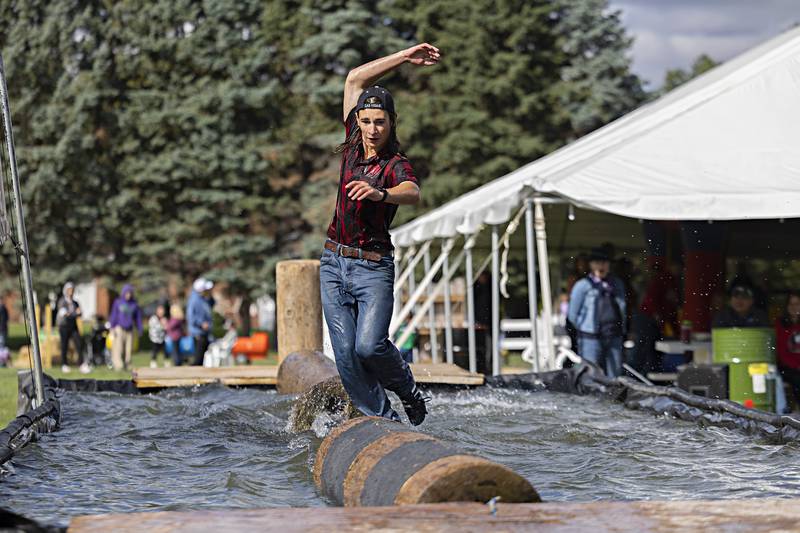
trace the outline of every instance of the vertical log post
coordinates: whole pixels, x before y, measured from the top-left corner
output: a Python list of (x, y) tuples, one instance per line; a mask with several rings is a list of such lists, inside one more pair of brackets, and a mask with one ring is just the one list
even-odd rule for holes
[(322, 316), (319, 273), (320, 265), (318, 260), (290, 260), (277, 263), (276, 269), (278, 354), (279, 364), (291, 353), (301, 351), (322, 351)]

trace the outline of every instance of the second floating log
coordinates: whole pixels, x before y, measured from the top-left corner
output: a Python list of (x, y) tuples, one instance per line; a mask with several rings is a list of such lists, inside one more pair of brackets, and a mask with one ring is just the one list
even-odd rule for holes
[(428, 435), (413, 430), (407, 426), (380, 417), (362, 417), (346, 422), (330, 432), (318, 450), (314, 470), (314, 479), (319, 490), (338, 504), (348, 506), (374, 506), (461, 501), (485, 502), (498, 495), (507, 503), (537, 502), (541, 499), (530, 483), (507, 467), (479, 457), (466, 454)]
[(312, 388), (316, 384), (333, 377), (337, 377), (338, 373), (335, 363), (318, 350), (302, 350), (290, 354), (281, 362), (278, 370), (276, 383), (278, 394), (301, 394)]

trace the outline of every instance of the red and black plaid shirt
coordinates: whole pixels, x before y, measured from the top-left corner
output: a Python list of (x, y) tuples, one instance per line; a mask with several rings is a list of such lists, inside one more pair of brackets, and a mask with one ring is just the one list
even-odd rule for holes
[[(405, 181), (418, 182), (410, 163), (405, 157), (398, 153), (392, 153), (385, 150), (369, 159), (363, 160), (363, 145), (359, 142), (356, 148), (347, 148), (343, 154), (340, 174), (339, 191), (335, 212), (327, 233), (329, 239), (344, 245), (385, 253), (393, 249), (389, 233), (389, 229), (398, 207), (396, 204), (366, 200), (356, 201), (349, 198), (345, 186), (352, 181), (360, 180), (367, 181), (371, 186), (390, 189)], [(350, 112), (345, 123), (345, 140), (356, 126), (356, 114), (355, 109)]]

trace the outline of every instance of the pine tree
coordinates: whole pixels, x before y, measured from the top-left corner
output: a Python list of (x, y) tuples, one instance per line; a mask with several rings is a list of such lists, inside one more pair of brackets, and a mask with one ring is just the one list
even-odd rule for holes
[(671, 69), (666, 72), (662, 86), (659, 90), (653, 92), (653, 96), (657, 97), (667, 93), (679, 86), (720, 64), (706, 54), (702, 54), (697, 57), (688, 71), (680, 69)]
[(398, 118), (400, 138), (423, 181), (423, 209), (438, 205), (481, 184), (498, 177), (546, 153), (559, 145), (563, 136), (551, 119), (553, 109), (558, 107), (557, 95), (552, 89), (558, 79), (562, 52), (558, 50), (553, 7), (549, 1), (458, 1), (432, 0), (422, 5), (405, 0), (381, 4), (401, 34), (415, 35), (417, 41), (428, 41), (443, 50), (443, 61), (431, 69), (408, 71), (408, 90), (398, 91)]
[[(0, 0), (5, 16), (0, 22), (0, 44), (6, 63), (34, 269), (40, 289), (53, 289), (69, 277), (106, 276), (113, 281), (132, 279), (154, 286), (172, 275), (187, 283), (202, 273), (226, 284), (232, 294), (252, 298), (272, 288), (275, 261), (288, 257), (317, 256), (334, 205), (339, 159), (332, 150), (342, 140), (341, 98), (345, 76), (351, 68), (419, 41), (429, 41), (444, 51), (443, 63), (429, 70), (403, 66), (381, 81), (396, 95), (400, 141), (422, 181), (424, 205), (419, 210), (401, 209), (398, 222), (513, 170), (621, 114), (639, 102), (639, 81), (630, 75), (626, 53), (630, 45), (616, 14), (607, 12), (605, 0), (574, 3), (563, 0), (432, 0), (423, 4), (406, 0), (271, 0), (158, 0), (154, 2), (67, 0), (31, 4)], [(0, 268), (10, 271), (7, 250)]]
[(620, 19), (620, 11), (610, 11), (607, 0), (585, 0), (581, 2), (559, 0), (557, 4), (559, 11), (556, 31), (562, 37), (560, 46), (565, 56), (565, 63), (561, 69), (560, 95), (563, 111), (567, 115), (571, 128), (569, 139), (576, 139), (634, 109), (644, 101), (645, 94), (638, 77), (631, 72), (631, 60), (628, 53), (634, 41), (627, 36)]

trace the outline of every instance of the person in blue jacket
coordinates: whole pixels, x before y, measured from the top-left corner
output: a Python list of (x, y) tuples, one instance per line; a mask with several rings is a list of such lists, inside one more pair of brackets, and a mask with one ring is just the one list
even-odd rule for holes
[(589, 259), (590, 271), (587, 276), (576, 282), (571, 292), (568, 310), (568, 319), (576, 329), (578, 342), (577, 351), (582, 358), (599, 366), (610, 377), (618, 377), (622, 371), (622, 352), (626, 323), (625, 287), (621, 280), (610, 274), (610, 258), (603, 248), (592, 249)]
[(187, 322), (189, 333), (194, 339), (194, 354), (193, 365), (202, 365), (204, 356), (210, 342), (212, 318), (213, 299), (211, 295), (211, 290), (214, 286), (213, 282), (201, 277), (194, 281), (192, 290), (187, 303)]

